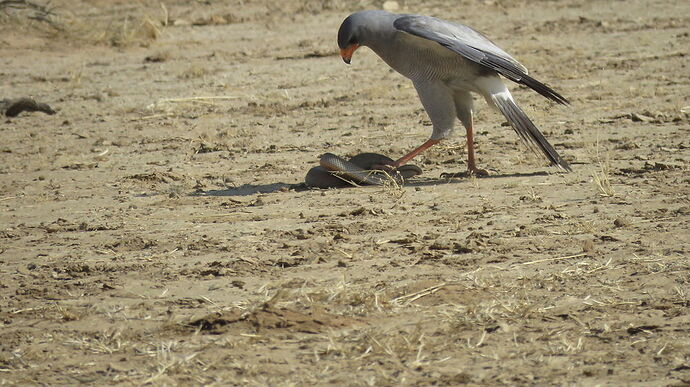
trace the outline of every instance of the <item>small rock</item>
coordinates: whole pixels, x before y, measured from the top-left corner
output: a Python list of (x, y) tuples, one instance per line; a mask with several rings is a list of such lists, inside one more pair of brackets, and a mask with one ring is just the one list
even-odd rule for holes
[(8, 117), (15, 117), (20, 113), (25, 111), (28, 112), (40, 111), (50, 115), (57, 114), (48, 104), (36, 102), (33, 98), (23, 97), (22, 98), (10, 99), (0, 99), (0, 114), (4, 114)]
[(169, 52), (158, 52), (151, 55), (145, 57), (144, 60), (145, 63), (155, 63), (166, 62), (171, 56)]
[(448, 242), (440, 241), (436, 241), (430, 245), (429, 248), (431, 250), (450, 250), (452, 247), (450, 243)]
[(454, 243), (452, 249), (453, 253), (458, 254), (465, 254), (473, 252), (474, 251), (470, 248), (459, 243)]
[(630, 224), (629, 221), (624, 218), (616, 218), (614, 221), (614, 227), (620, 227), (618, 228), (627, 226)]
[(675, 211), (675, 212), (680, 215), (690, 215), (690, 206), (683, 206), (679, 208)]

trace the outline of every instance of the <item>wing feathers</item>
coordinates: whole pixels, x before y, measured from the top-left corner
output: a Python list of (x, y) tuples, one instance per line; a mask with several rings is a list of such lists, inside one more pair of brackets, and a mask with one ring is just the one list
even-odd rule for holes
[(569, 104), (567, 99), (546, 85), (529, 76), (525, 67), (481, 34), (467, 26), (452, 23), (431, 17), (415, 15), (406, 15), (395, 20), (394, 27), (399, 30), (416, 36), (436, 42), (454, 52), (470, 60), (493, 70), (518, 83), (524, 84), (543, 96), (563, 105)]

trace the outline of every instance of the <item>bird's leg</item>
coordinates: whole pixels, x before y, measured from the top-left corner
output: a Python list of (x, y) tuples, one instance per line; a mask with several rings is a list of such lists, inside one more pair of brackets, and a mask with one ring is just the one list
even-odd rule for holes
[(489, 175), (489, 171), (482, 169), (476, 168), (474, 149), (474, 142), (473, 125), (471, 121), (470, 123), (466, 128), (466, 134), (468, 153), (468, 157), (467, 166), (469, 175), (481, 176), (485, 176)]
[(487, 176), (491, 173), (484, 169), (477, 168), (475, 159), (474, 146), (474, 140), (473, 125), (470, 117), (469, 123), (466, 127), (467, 151), (468, 151), (467, 166), (467, 172), (451, 173), (443, 173), (440, 175), (444, 178), (466, 177), (471, 176)]
[(393, 163), (393, 167), (397, 168), (405, 164), (418, 155), (422, 152), (434, 145), (439, 143), (441, 140), (434, 139), (430, 139), (412, 151), (397, 160)]
[(394, 162), (390, 164), (384, 165), (375, 165), (374, 167), (375, 169), (394, 170), (405, 164), (425, 150), (436, 144), (440, 142), (440, 140), (434, 139), (430, 139), (418, 147)]

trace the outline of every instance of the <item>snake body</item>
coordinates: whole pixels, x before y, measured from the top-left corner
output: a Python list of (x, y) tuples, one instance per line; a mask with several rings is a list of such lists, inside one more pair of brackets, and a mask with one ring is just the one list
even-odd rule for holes
[(311, 169), (307, 174), (305, 180), (306, 186), (321, 188), (327, 188), (342, 187), (356, 185), (383, 185), (394, 180), (399, 183), (411, 177), (421, 174), (422, 172), (419, 167), (412, 165), (405, 165), (392, 172), (371, 169), (373, 166), (391, 163), (394, 161), (386, 156), (374, 153), (364, 153), (354, 156), (349, 161), (331, 153), (326, 153), (320, 157), (320, 165)]

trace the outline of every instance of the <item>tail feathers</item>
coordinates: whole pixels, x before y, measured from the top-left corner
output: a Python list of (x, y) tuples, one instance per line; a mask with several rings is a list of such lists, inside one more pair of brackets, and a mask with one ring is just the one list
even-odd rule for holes
[(555, 165), (566, 171), (573, 171), (568, 163), (560, 157), (560, 156), (521, 108), (515, 103), (510, 94), (501, 93), (491, 95), (491, 99), (495, 105), (507, 119), (515, 131), (529, 148), (538, 156), (542, 156)]
[(556, 102), (563, 105), (569, 105), (569, 101), (564, 97), (560, 94), (548, 86), (542, 83), (526, 74), (523, 74), (517, 82), (524, 84), (543, 96)]

